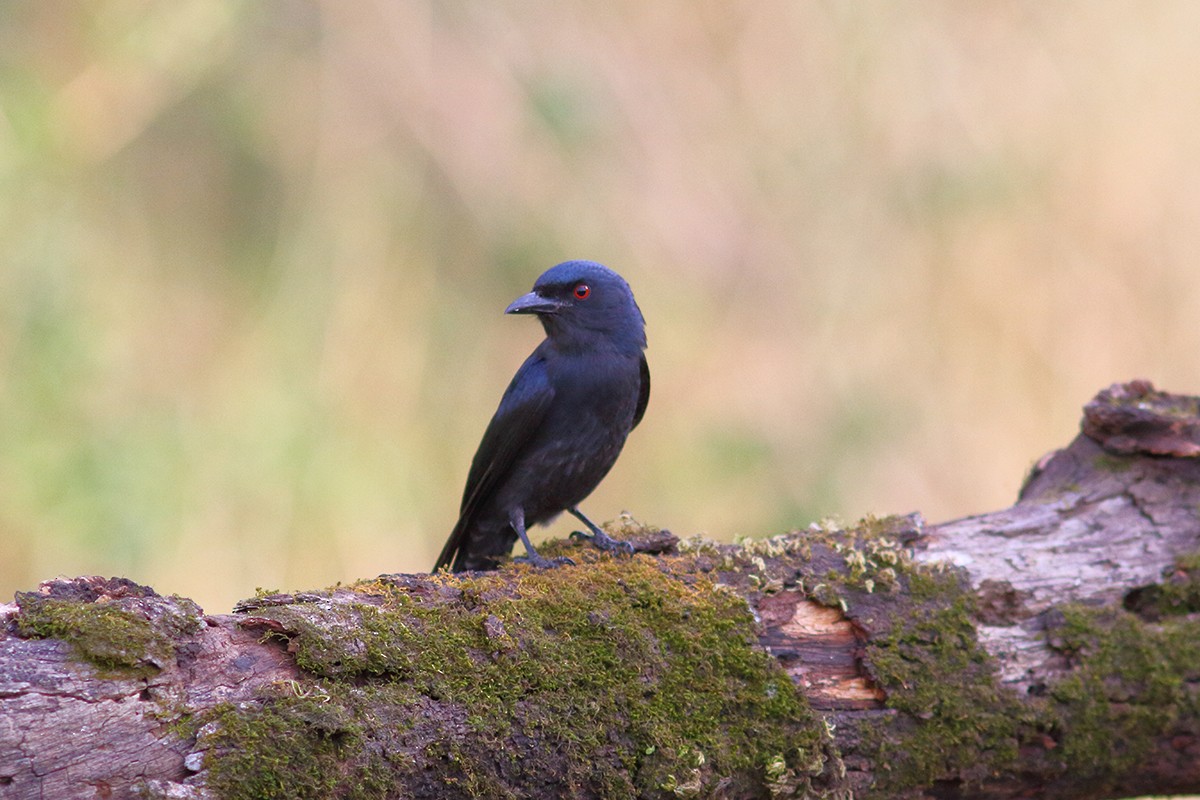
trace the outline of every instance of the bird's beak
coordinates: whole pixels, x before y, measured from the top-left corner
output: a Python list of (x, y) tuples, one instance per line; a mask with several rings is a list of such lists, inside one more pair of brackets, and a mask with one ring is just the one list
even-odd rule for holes
[(535, 292), (530, 292), (516, 299), (505, 310), (505, 314), (552, 314), (559, 310), (561, 303), (556, 300), (544, 297)]

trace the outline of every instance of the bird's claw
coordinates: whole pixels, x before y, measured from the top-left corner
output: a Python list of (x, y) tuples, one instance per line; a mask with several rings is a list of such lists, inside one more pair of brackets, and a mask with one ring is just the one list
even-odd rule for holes
[(569, 538), (587, 541), (602, 551), (623, 553), (627, 555), (633, 555), (635, 551), (634, 545), (628, 541), (615, 539), (601, 530), (598, 530), (591, 534), (580, 531), (573, 531)]

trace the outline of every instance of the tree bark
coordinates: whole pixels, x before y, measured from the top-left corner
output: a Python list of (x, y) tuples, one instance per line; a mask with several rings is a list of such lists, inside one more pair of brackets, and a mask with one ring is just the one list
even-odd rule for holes
[(1200, 399), (1162, 394), (1143, 381), (1103, 390), (1086, 408), (1080, 436), (1036, 465), (1012, 508), (927, 527), (918, 515), (867, 520), (844, 529), (820, 526), (738, 546), (683, 540), (624, 518), (608, 530), (633, 542), (639, 555), (614, 558), (568, 542), (559, 544), (579, 565), (542, 572), (518, 565), (479, 575), (390, 575), (344, 588), (247, 599), (232, 614), (206, 615), (187, 598), (165, 597), (124, 579), (49, 580), (0, 610), (0, 800), (35, 798), (736, 797), (1096, 798), (1200, 791)]

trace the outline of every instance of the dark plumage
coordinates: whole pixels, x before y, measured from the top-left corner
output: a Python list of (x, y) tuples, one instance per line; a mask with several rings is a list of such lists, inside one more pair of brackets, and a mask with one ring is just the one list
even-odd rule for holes
[(554, 266), (538, 278), (531, 292), (513, 301), (505, 313), (536, 314), (548, 335), (516, 372), (484, 434), (469, 471), (458, 520), (433, 570), (448, 566), (454, 571), (492, 569), (520, 538), (532, 564), (549, 567), (552, 562), (538, 555), (528, 539), (525, 528), (547, 522), (566, 509), (588, 527), (591, 541), (606, 550), (623, 547), (587, 519), (577, 508), (612, 468), (630, 431), (640, 422), (649, 399), (650, 379), (645, 355), (644, 320), (627, 283), (617, 273), (595, 262), (571, 261)]

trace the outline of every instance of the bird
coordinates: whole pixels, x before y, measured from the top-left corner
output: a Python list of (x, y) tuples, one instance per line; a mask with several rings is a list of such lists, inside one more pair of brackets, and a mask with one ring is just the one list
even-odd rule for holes
[(579, 507), (614, 466), (629, 433), (641, 422), (650, 396), (650, 375), (646, 357), (645, 321), (627, 282), (616, 272), (594, 261), (573, 260), (551, 267), (536, 280), (531, 291), (517, 298), (505, 309), (506, 314), (536, 315), (547, 334), (510, 381), (471, 461), (457, 521), (433, 569), (435, 573), (449, 566), (452, 572), (495, 569), (520, 539), (526, 551), (525, 560), (539, 569), (572, 562), (568, 559), (551, 560), (539, 555), (527, 536), (528, 527), (549, 522), (565, 510), (587, 527), (588, 533), (575, 532), (603, 550), (632, 552), (632, 547), (609, 536), (580, 511)]

